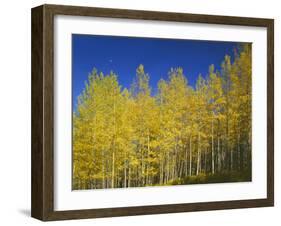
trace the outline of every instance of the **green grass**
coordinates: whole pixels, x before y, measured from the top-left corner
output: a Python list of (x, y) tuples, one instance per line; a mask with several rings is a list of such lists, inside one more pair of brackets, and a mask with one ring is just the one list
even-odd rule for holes
[(179, 178), (175, 180), (170, 181), (165, 185), (175, 185), (194, 184), (199, 184), (218, 183), (237, 182), (242, 182), (251, 181), (251, 173), (249, 169), (248, 171), (240, 172), (227, 172), (216, 174), (204, 174), (202, 173), (196, 176), (190, 176), (183, 178)]

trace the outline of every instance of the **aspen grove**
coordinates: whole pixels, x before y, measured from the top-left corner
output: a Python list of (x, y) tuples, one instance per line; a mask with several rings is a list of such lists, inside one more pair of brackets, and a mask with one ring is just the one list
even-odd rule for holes
[(122, 88), (115, 73), (104, 74), (94, 69), (89, 76), (84, 89), (78, 99), (77, 106), (73, 113), (73, 189), (90, 189), (153, 186), (199, 183), (246, 181), (251, 181), (251, 144), (252, 136), (251, 99), (252, 93), (251, 44), (243, 44), (234, 53), (234, 60), (226, 55), (218, 71), (211, 65), (207, 76), (198, 75), (195, 87), (189, 86), (188, 77), (181, 67), (171, 68), (168, 74), (168, 80), (159, 80), (157, 91), (153, 93), (149, 83), (149, 76), (142, 64), (137, 67), (134, 81), (129, 89)]

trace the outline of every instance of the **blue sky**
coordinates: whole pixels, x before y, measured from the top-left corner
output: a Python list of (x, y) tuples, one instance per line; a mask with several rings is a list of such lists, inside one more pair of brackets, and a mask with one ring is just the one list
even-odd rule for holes
[(77, 98), (83, 89), (89, 74), (94, 67), (106, 74), (113, 70), (118, 76), (119, 84), (123, 87), (129, 88), (135, 77), (136, 69), (139, 64), (143, 64), (146, 72), (150, 75), (150, 84), (154, 94), (157, 88), (157, 83), (161, 78), (165, 79), (169, 78), (167, 74), (171, 67), (182, 67), (190, 85), (194, 87), (199, 73), (205, 77), (208, 72), (209, 65), (214, 64), (216, 69), (220, 69), (220, 65), (226, 54), (230, 55), (233, 59), (233, 51), (237, 46), (238, 43), (232, 42), (222, 42), (206, 41), (190, 40), (168, 39), (107, 36), (88, 35), (72, 34), (72, 68), (73, 106), (75, 107), (77, 102)]

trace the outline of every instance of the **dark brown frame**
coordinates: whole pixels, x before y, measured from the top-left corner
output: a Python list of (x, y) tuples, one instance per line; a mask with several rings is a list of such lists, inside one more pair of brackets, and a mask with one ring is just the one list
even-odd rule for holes
[[(213, 210), (258, 207), (274, 206), (274, 20), (270, 19), (218, 16), (175, 13), (144, 11), (117, 9), (51, 5), (43, 5), (32, 9), (32, 188), (31, 213), (32, 217), (45, 221), (56, 220), (91, 218), (136, 215), (171, 213), (193, 211)], [(54, 120), (53, 115), (54, 107), (53, 103), (54, 93), (53, 51), (54, 19), (55, 15), (89, 16), (164, 21), (190, 22), (199, 23), (233, 25), (263, 27), (267, 28), (267, 198), (263, 199), (240, 200), (236, 201), (225, 201), (198, 203), (184, 203), (164, 205), (95, 209), (85, 210), (54, 211), (54, 200), (53, 181), (54, 175), (53, 166), (53, 140)]]

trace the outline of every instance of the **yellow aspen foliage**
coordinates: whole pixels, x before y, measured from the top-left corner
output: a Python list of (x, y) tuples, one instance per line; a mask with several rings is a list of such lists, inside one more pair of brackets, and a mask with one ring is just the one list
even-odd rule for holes
[(157, 91), (153, 92), (149, 84), (150, 77), (141, 63), (137, 68), (134, 81), (129, 89), (121, 87), (118, 81), (118, 76), (113, 72), (106, 74), (94, 69), (89, 75), (83, 91), (78, 98), (77, 107), (73, 113), (73, 189), (89, 189), (131, 187), (140, 187), (145, 186), (202, 183), (246, 181), (251, 180), (252, 120), (252, 90), (251, 45), (243, 44), (237, 50), (234, 59), (226, 55), (219, 71), (211, 64), (207, 75), (198, 75), (195, 87), (189, 86), (188, 77), (181, 67), (171, 68), (168, 72), (168, 79), (159, 79)]

